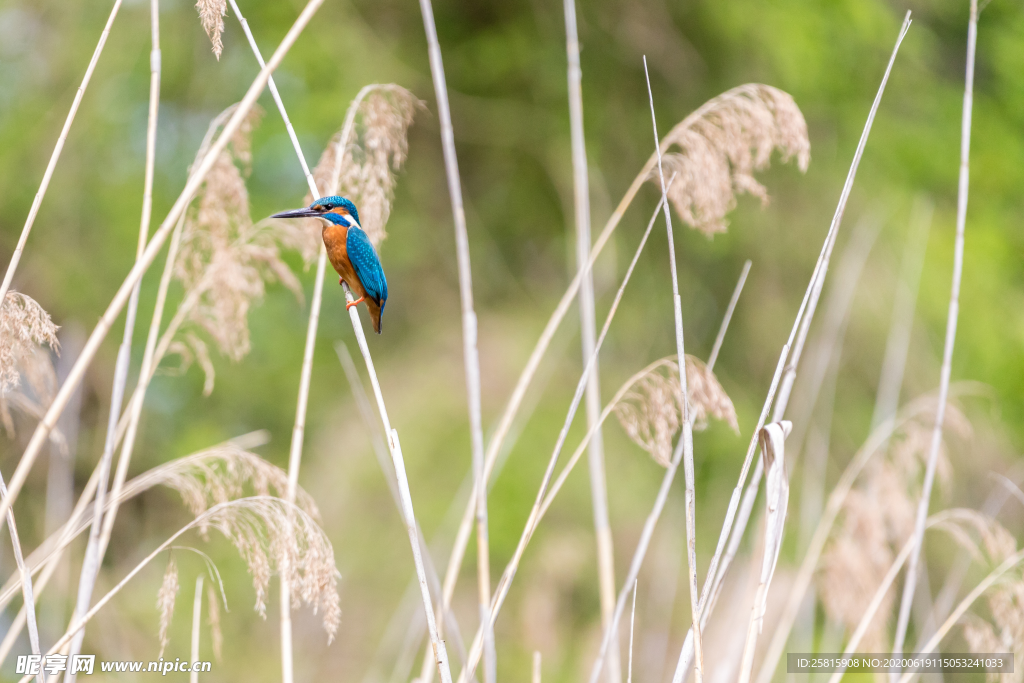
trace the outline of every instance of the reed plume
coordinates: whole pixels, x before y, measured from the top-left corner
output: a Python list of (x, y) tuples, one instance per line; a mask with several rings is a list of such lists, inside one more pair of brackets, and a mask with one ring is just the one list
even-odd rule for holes
[[(395, 173), (401, 169), (408, 151), (407, 133), (417, 109), (425, 105), (409, 91), (397, 84), (372, 85), (363, 99), (356, 102), (346, 118), (346, 123), (330, 140), (313, 171), (314, 180), (321, 196), (340, 194), (352, 200), (358, 206), (361, 225), (375, 247), (379, 247), (386, 237), (385, 226), (390, 213), (396, 182)], [(315, 257), (321, 241), (319, 220), (304, 220), (307, 225), (305, 246), (299, 249), (308, 263)], [(306, 195), (306, 204), (312, 201), (311, 193)], [(341, 151), (343, 136), (347, 141)]]
[[(686, 223), (710, 237), (727, 229), (725, 215), (736, 206), (736, 194), (751, 194), (766, 204), (769, 198), (766, 189), (752, 175), (768, 167), (772, 152), (778, 149), (784, 162), (795, 158), (801, 171), (806, 171), (811, 156), (805, 119), (791, 96), (773, 87), (759, 84), (749, 84), (731, 90), (708, 103), (706, 113), (691, 121), (689, 117), (662, 139), (664, 171), (666, 175), (677, 174), (676, 180), (669, 185), (667, 195), (677, 213)], [(652, 168), (649, 178), (656, 183), (661, 182)]]
[(52, 321), (48, 313), (31, 297), (15, 291), (9, 291), (0, 308), (0, 394), (4, 394), (20, 385), (20, 368), (24, 367), (25, 361), (31, 362), (36, 350), (39, 346), (47, 346), (56, 351), (60, 348), (56, 333), (58, 328)]
[[(632, 440), (650, 454), (659, 465), (667, 468), (671, 461), (674, 437), (682, 422), (683, 409), (679, 391), (678, 364), (673, 360), (665, 358), (636, 380), (615, 407), (615, 412), (623, 428)], [(714, 375), (700, 359), (686, 355), (690, 416), (697, 430), (706, 429), (709, 416), (727, 423), (735, 433), (739, 432), (736, 414), (731, 400)]]
[[(266, 282), (279, 281), (301, 298), (301, 285), (281, 257), (280, 248), (295, 242), (287, 227), (275, 225), (272, 231), (269, 223), (253, 224), (250, 214), (248, 193), (245, 184), (251, 165), (251, 135), (262, 115), (256, 107), (247, 116), (224, 150), (218, 155), (196, 195), (196, 202), (187, 212), (174, 274), (189, 294), (199, 300), (188, 310), (186, 321), (209, 336), (223, 355), (237, 362), (251, 350), (247, 316), (252, 303), (264, 297)], [(204, 394), (209, 394), (213, 388), (214, 375), (207, 348), (196, 335), (187, 333), (176, 339), (171, 349), (181, 355), (183, 368), (194, 358), (205, 372)]]
[(177, 566), (172, 557), (168, 563), (157, 599), (157, 606), (160, 612), (159, 636), (160, 646), (159, 657), (162, 657), (166, 647), (169, 643), (169, 629), (173, 614), (177, 594), (180, 588), (179, 584)]
[(215, 57), (219, 60), (223, 50), (221, 36), (225, 28), (223, 19), (226, 14), (227, 0), (198, 0), (196, 6), (202, 25), (210, 40)]
[[(848, 494), (842, 513), (842, 521), (832, 542), (822, 557), (822, 569), (818, 577), (818, 586), (826, 616), (852, 630), (861, 622), (867, 605), (892, 564), (898, 549), (904, 545), (914, 529), (915, 500), (920, 495), (919, 486), (927, 456), (934, 412), (920, 412), (905, 423), (889, 442), (886, 457), (869, 463), (859, 485)], [(883, 651), (886, 647), (886, 624), (893, 605), (894, 596), (891, 591), (883, 597), (881, 606), (866, 631), (863, 639), (865, 651)], [(963, 439), (970, 438), (971, 424), (961, 411), (951, 404), (946, 409), (947, 423), (952, 433)], [(938, 473), (948, 475), (951, 468), (944, 446)]]

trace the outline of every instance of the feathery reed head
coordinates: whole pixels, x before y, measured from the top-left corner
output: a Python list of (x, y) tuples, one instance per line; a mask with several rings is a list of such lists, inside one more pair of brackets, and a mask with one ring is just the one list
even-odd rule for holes
[(36, 349), (41, 345), (48, 346), (55, 351), (60, 349), (56, 334), (58, 327), (54, 325), (48, 313), (31, 297), (15, 291), (8, 291), (0, 309), (0, 395), (20, 385), (20, 369), (32, 364)]
[(169, 629), (173, 614), (177, 594), (179, 590), (178, 571), (172, 556), (168, 563), (157, 599), (157, 606), (160, 612), (159, 638), (160, 642), (160, 652), (158, 656), (162, 657), (165, 649), (169, 642)]
[[(677, 213), (686, 223), (710, 237), (727, 229), (725, 215), (735, 207), (737, 193), (749, 193), (768, 203), (767, 191), (754, 177), (754, 172), (767, 169), (773, 149), (780, 151), (784, 162), (795, 157), (801, 171), (805, 171), (809, 163), (810, 147), (805, 120), (791, 96), (773, 87), (759, 84), (747, 84), (728, 91), (711, 100), (685, 119), (668, 133), (662, 141), (664, 174), (667, 179), (675, 173), (675, 179), (667, 189), (667, 194)], [(655, 169), (650, 178), (660, 187), (660, 177)]]
[[(175, 264), (175, 275), (182, 283), (188, 296), (198, 297), (198, 301), (188, 313), (188, 322), (207, 333), (222, 353), (233, 361), (242, 359), (251, 348), (247, 316), (252, 303), (264, 297), (266, 282), (280, 281), (301, 298), (301, 288), (296, 277), (281, 258), (280, 246), (290, 243), (288, 234), (272, 232), (267, 224), (253, 225), (250, 215), (248, 194), (245, 184), (251, 162), (251, 134), (262, 114), (254, 108), (225, 149), (220, 153), (197, 193), (197, 202), (186, 215), (179, 255)], [(171, 349), (182, 356), (183, 366), (195, 358), (203, 368), (206, 378), (204, 393), (209, 394), (213, 388), (213, 367), (206, 347), (196, 335), (185, 333)], [(232, 106), (211, 124), (211, 134), (223, 124), (233, 111)], [(205, 141), (198, 158), (205, 154)]]
[[(315, 182), (321, 196), (340, 194), (350, 198), (360, 207), (361, 225), (375, 247), (379, 248), (386, 236), (385, 227), (389, 215), (396, 182), (395, 173), (403, 166), (408, 150), (407, 132), (417, 108), (424, 106), (409, 90), (393, 84), (367, 86), (350, 106), (343, 127), (332, 137), (313, 172)], [(309, 237), (306, 249), (300, 249), (310, 263), (319, 248), (320, 240), (319, 222), (306, 220)], [(311, 203), (312, 197), (307, 195), (306, 204)]]
[[(670, 359), (664, 359), (654, 364), (631, 384), (614, 408), (625, 431), (635, 443), (648, 452), (661, 466), (668, 467), (671, 461), (673, 437), (682, 423), (682, 407), (677, 363)], [(713, 373), (697, 358), (687, 355), (687, 384), (691, 420), (697, 430), (706, 428), (709, 415), (728, 423), (738, 434), (738, 424), (733, 404)]]
[[(930, 398), (911, 403), (904, 411), (909, 416), (889, 441), (886, 457), (868, 464), (857, 486), (847, 495), (837, 533), (822, 557), (822, 568), (818, 576), (819, 591), (826, 614), (832, 619), (853, 629), (859, 624), (865, 609), (895, 558), (895, 553), (913, 533), (920, 485), (933, 427), (936, 402)], [(886, 645), (886, 617), (890, 612), (894, 598), (891, 590), (885, 597), (864, 638), (863, 651), (878, 651)], [(970, 434), (970, 422), (953, 404), (946, 404), (947, 425), (952, 432), (961, 435)], [(948, 472), (950, 468), (944, 448), (940, 454), (939, 473)], [(964, 520), (956, 519), (955, 524), (962, 526)]]
[[(176, 490), (191, 513), (199, 518), (212, 507), (241, 497), (251, 491), (258, 496), (284, 496), (288, 489), (287, 472), (258, 456), (231, 444), (225, 444), (166, 463), (136, 478), (125, 488), (125, 495), (133, 495), (141, 489), (162, 485)], [(320, 516), (315, 500), (300, 486), (296, 492), (296, 505), (314, 520), (319, 520)], [(207, 527), (201, 524), (200, 529), (205, 535)]]
[(287, 579), (292, 589), (293, 607), (299, 607), (303, 602), (322, 614), (322, 623), (331, 641), (340, 623), (340, 601), (336, 586), (338, 575), (330, 541), (311, 516), (298, 507), (278, 498), (259, 496), (230, 501), (216, 506), (203, 513), (198, 523), (218, 530), (234, 544), (248, 567), (256, 594), (255, 609), (265, 618), (267, 593), (271, 576), (275, 571)]
[(227, 4), (226, 0), (197, 0), (196, 7), (203, 27), (211, 42), (213, 52), (218, 61), (222, 53), (223, 47), (221, 36), (225, 28), (223, 18), (226, 14)]

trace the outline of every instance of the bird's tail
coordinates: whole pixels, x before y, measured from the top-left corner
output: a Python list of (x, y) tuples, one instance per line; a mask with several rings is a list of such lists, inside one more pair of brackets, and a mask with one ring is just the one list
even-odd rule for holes
[(378, 334), (381, 334), (382, 330), (382, 316), (384, 305), (383, 301), (379, 304), (371, 298), (367, 297), (366, 302), (368, 310), (369, 311), (374, 331)]

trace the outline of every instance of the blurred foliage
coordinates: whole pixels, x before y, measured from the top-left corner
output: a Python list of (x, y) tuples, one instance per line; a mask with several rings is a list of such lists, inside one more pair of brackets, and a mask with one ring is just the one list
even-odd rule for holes
[[(652, 149), (641, 55), (649, 59), (659, 127), (663, 133), (706, 100), (735, 85), (760, 81), (790, 92), (808, 119), (813, 159), (806, 175), (778, 163), (761, 177), (773, 199), (768, 208), (741, 198), (728, 233), (709, 240), (690, 230), (676, 230), (688, 352), (706, 357), (744, 259), (753, 259), (751, 275), (716, 370), (749, 434), (834, 210), (861, 129), (907, 6), (872, 0), (806, 2), (600, 0), (579, 4), (585, 118), (595, 235)], [(429, 103), (417, 116), (382, 252), (391, 290), (386, 333), (370, 342), (394, 424), (400, 430), (419, 518), (427, 535), (450, 543), (446, 513), (470, 466), (453, 230), (420, 12), (413, 1), (326, 2), (275, 76), (308, 160), (315, 162), (359, 87), (372, 82), (398, 82)], [(562, 3), (554, 1), (435, 2), (465, 195), (480, 325), (485, 425), (496, 421), (534, 342), (574, 268), (572, 194)], [(833, 425), (830, 482), (867, 433), (910, 209), (919, 192), (936, 202), (903, 399), (937, 388), (951, 273), (968, 3), (913, 1), (914, 22), (899, 55), (854, 187), (836, 254), (861, 216), (874, 213), (885, 223), (860, 283), (845, 346)], [(955, 485), (935, 498), (978, 506), (992, 485), (985, 472), (1005, 469), (1024, 440), (1024, 294), (1020, 217), (1024, 214), (1024, 16), (1019, 2), (995, 0), (980, 20), (965, 269), (953, 377), (991, 384), (998, 416), (984, 404), (975, 416), (993, 426), (957, 454)], [(41, 302), (60, 325), (91, 328), (133, 263), (140, 213), (149, 73), (149, 3), (125, 1), (76, 119), (14, 284)], [(340, 290), (329, 276), (317, 347), (301, 482), (319, 502), (342, 576), (342, 630), (329, 649), (313, 615), (302, 612), (296, 622), (297, 677), (363, 677), (411, 574), (409, 547), (334, 350), (337, 339), (355, 349)], [(0, 10), (0, 255), (6, 264), (107, 13), (109, 3), (9, 0)], [(308, 310), (278, 285), (250, 315), (253, 352), (238, 365), (218, 357), (214, 395), (202, 398), (202, 372), (158, 377), (149, 392), (134, 473), (249, 430), (268, 429), (273, 439), (260, 453), (286, 467)], [(534, 647), (544, 651), (544, 680), (577, 680), (589, 670), (599, 625), (588, 480), (578, 472), (541, 527), (498, 623), (499, 675), (523, 679)], [(244, 93), (258, 69), (233, 15), (225, 18), (224, 55), (216, 61), (190, 2), (161, 1), (162, 74), (154, 227), (173, 204), (209, 120)], [(490, 498), (494, 576), (513, 551), (581, 366), (573, 312), (527, 401), (537, 403)], [(604, 396), (646, 363), (675, 351), (666, 245), (660, 226), (651, 239), (601, 357)], [(225, 656), (210, 680), (278, 680), (277, 615), (256, 619), (244, 567), (226, 542), (195, 540), (216, 558), (226, 579)], [(637, 628), (663, 629), (637, 663), (639, 678), (662, 681), (670, 673), (690, 618), (682, 579), (674, 603), (643, 602), (644, 583), (681, 574), (682, 505), (675, 499), (664, 515), (648, 572), (642, 575)], [(662, 471), (610, 422), (605, 431), (618, 571), (624, 573)], [(254, 219), (299, 205), (307, 189), (272, 101), (265, 92), (249, 188)], [(155, 598), (162, 568), (152, 568), (115, 602), (87, 635), (85, 652), (149, 660), (157, 652)], [(696, 437), (699, 554), (702, 577), (747, 440), (718, 424)], [(174, 496), (155, 491), (123, 508), (99, 588), (106, 588), (187, 518)], [(119, 330), (116, 326), (87, 376), (76, 472), (82, 486), (100, 454)], [(596, 269), (599, 320), (658, 197), (651, 185), (643, 189)], [(288, 29), (302, 2), (243, 2), (249, 23), (267, 56)], [(42, 539), (44, 464), (16, 506), (27, 547)], [(182, 591), (169, 656), (187, 656), (191, 588), (200, 561), (181, 556)], [(471, 547), (456, 603), (465, 639), (476, 624)], [(159, 275), (145, 277), (136, 340), (143, 339)], [(21, 446), (5, 440), (0, 468), (11, 473)], [(382, 650), (380, 680), (388, 680), (396, 654)], [(579, 567), (568, 579), (549, 567)], [(300, 274), (309, 298), (313, 274)]]

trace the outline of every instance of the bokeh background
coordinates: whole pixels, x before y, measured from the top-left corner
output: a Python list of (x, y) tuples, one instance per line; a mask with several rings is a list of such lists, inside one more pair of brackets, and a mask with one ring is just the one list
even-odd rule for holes
[[(579, 4), (585, 126), (595, 235), (653, 148), (641, 56), (647, 56), (660, 129), (663, 133), (706, 100), (740, 83), (762, 82), (790, 92), (807, 119), (813, 159), (805, 175), (778, 160), (761, 176), (772, 203), (741, 197), (727, 232), (710, 239), (687, 228), (676, 231), (688, 352), (706, 358), (743, 261), (754, 264), (715, 372), (736, 405), (743, 437), (716, 423), (695, 437), (699, 573), (703, 576), (749, 435), (823, 240), (863, 124), (906, 9), (914, 13), (861, 165), (837, 247), (840, 256), (859, 220), (870, 218), (882, 225), (857, 288), (840, 365), (827, 478), (830, 483), (867, 436), (903, 246), (915, 199), (925, 196), (935, 204), (902, 398), (937, 388), (951, 276), (968, 2), (880, 2), (596, 0)], [(360, 86), (396, 82), (427, 102), (416, 118), (381, 254), (391, 289), (384, 335), (369, 340), (394, 424), (400, 432), (418, 516), (443, 568), (470, 463), (453, 227), (421, 16), (416, 2), (327, 0), (275, 76), (308, 160), (315, 162)], [(497, 420), (531, 348), (575, 268), (564, 22), (562, 2), (438, 0), (434, 7), (444, 59), (465, 196), (480, 334), (485, 427)], [(954, 476), (937, 491), (934, 505), (979, 505), (993, 485), (989, 471), (1010, 472), (1024, 443), (1024, 264), (1024, 47), (1021, 3), (994, 0), (980, 18), (964, 278), (953, 377), (988, 384), (991, 397), (967, 404), (976, 436), (953, 449)], [(403, 660), (403, 596), (413, 575), (408, 543), (333, 345), (339, 340), (356, 352), (340, 290), (329, 275), (317, 345), (301, 484), (318, 500), (341, 574), (342, 626), (329, 648), (317, 618), (305, 609), (296, 615), (296, 672), (300, 680), (399, 681), (418, 674), (421, 651)], [(149, 3), (127, 0), (118, 16), (57, 168), (14, 284), (48, 309), (67, 339), (90, 330), (133, 263), (141, 202), (149, 73)], [(200, 369), (157, 377), (149, 393), (133, 473), (258, 428), (272, 437), (258, 452), (286, 467), (312, 279), (295, 254), (288, 255), (308, 294), (303, 303), (279, 285), (251, 312), (252, 352), (239, 364), (215, 356), (216, 389), (205, 398)], [(66, 113), (107, 16), (109, 3), (9, 0), (0, 7), (0, 260), (10, 256)], [(588, 674), (600, 631), (589, 484), (583, 466), (572, 477), (533, 542), (497, 626), (499, 676), (525, 680), (532, 650), (542, 651), (546, 680), (575, 682)], [(210, 119), (244, 93), (258, 69), (234, 17), (225, 17), (224, 54), (217, 62), (190, 2), (161, 0), (163, 62), (154, 224), (170, 209)], [(526, 402), (531, 409), (489, 500), (494, 577), (512, 554), (581, 368), (576, 311), (570, 313)], [(681, 478), (675, 487), (641, 578), (637, 612), (637, 680), (667, 681), (688, 625)], [(605, 398), (632, 372), (675, 351), (667, 247), (661, 226), (655, 230), (601, 355)], [(276, 596), (265, 622), (255, 615), (249, 577), (229, 542), (189, 539), (217, 560), (226, 581), (225, 651), (208, 680), (278, 680)], [(610, 421), (605, 429), (610, 508), (619, 578), (627, 566), (663, 472)], [(157, 657), (159, 561), (117, 598), (88, 632), (84, 649), (107, 659)], [(266, 92), (248, 186), (254, 219), (300, 204), (307, 189), (278, 115)], [(98, 586), (104, 590), (189, 517), (175, 493), (153, 490), (122, 509)], [(75, 465), (76, 487), (82, 487), (101, 451), (120, 321), (85, 382)], [(659, 194), (648, 184), (630, 209), (595, 272), (600, 321)], [(243, 3), (252, 30), (267, 55), (281, 39), (303, 4), (288, 1)], [(40, 462), (16, 508), (24, 544), (31, 549), (43, 538), (47, 462)], [(187, 658), (192, 585), (200, 560), (178, 554), (183, 581), (168, 654)], [(473, 546), (455, 600), (465, 638), (475, 630)], [(61, 631), (71, 608), (58, 591), (47, 591), (41, 618), (45, 641)], [(11, 473), (29, 432), (0, 440), (0, 470)], [(149, 320), (158, 275), (144, 279), (139, 320)], [(2, 574), (14, 570), (6, 538)], [(579, 417), (569, 444), (582, 436)]]

